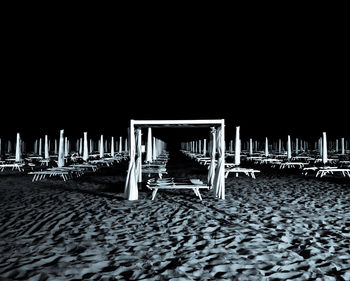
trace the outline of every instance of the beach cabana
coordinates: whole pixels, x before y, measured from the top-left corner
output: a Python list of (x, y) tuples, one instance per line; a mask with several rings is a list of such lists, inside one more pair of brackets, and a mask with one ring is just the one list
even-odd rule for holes
[(225, 124), (224, 119), (219, 119), (217, 120), (130, 120), (129, 139), (129, 157), (130, 157), (127, 177), (126, 180), (124, 194), (126, 199), (131, 200), (138, 200), (138, 188), (137, 183), (140, 171), (137, 171), (136, 166), (136, 162), (138, 161), (137, 152), (140, 143), (136, 138), (140, 135), (136, 129), (152, 127), (192, 127), (217, 127), (216, 141), (217, 145), (218, 159), (213, 182), (213, 187), (216, 197), (221, 199), (225, 199), (225, 184), (224, 173), (225, 161), (224, 157), (225, 153)]

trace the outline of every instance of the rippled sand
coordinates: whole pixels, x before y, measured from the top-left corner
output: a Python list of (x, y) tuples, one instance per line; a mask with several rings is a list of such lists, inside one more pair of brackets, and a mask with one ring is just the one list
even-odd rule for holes
[(55, 180), (32, 183), (30, 177), (0, 176), (0, 280), (215, 280), (350, 280), (350, 182), (334, 182), (325, 180), (307, 179), (294, 175), (265, 175), (261, 172), (255, 180), (245, 177), (227, 178), (226, 187), (227, 198), (224, 202), (214, 199), (211, 191), (202, 191), (203, 201), (199, 201), (191, 191), (159, 191), (155, 201), (151, 201), (151, 192), (144, 189), (140, 192), (140, 201), (130, 202), (122, 199), (123, 177), (108, 175), (87, 176), (65, 183)]

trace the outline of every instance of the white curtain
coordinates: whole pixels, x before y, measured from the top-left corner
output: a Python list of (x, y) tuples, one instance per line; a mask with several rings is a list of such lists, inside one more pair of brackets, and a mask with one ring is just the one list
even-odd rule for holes
[(148, 128), (147, 142), (146, 155), (146, 162), (151, 163), (152, 161), (152, 129), (150, 128)]
[(225, 170), (224, 163), (224, 151), (225, 147), (222, 147), (221, 136), (222, 138), (222, 129), (221, 127), (217, 129), (216, 139), (217, 145), (217, 151), (219, 156), (218, 161), (218, 163), (216, 167), (214, 181), (214, 186), (215, 196), (219, 198), (220, 199), (225, 199), (224, 178), (224, 168)]
[(216, 130), (213, 126), (211, 129), (211, 133), (210, 150), (211, 161), (210, 163), (208, 173), (208, 183), (211, 189), (213, 186), (215, 174), (215, 163), (216, 145)]
[(136, 141), (135, 139), (136, 145), (136, 166), (135, 171), (136, 181), (138, 182), (142, 182), (142, 173), (141, 169), (142, 161), (142, 147), (141, 149), (142, 144), (141, 139), (142, 135), (141, 133), (141, 129), (137, 129), (135, 133)]
[(129, 155), (130, 157), (128, 171), (125, 185), (124, 194), (125, 198), (129, 200), (138, 200), (138, 189), (136, 180), (135, 159), (135, 144), (132, 139), (131, 135), (131, 131), (133, 130), (130, 130), (130, 140)]

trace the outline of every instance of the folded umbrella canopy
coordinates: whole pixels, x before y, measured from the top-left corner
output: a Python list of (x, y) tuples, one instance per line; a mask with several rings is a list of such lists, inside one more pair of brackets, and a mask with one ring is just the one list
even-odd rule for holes
[(50, 158), (49, 155), (49, 148), (48, 137), (49, 136), (45, 135), (45, 139), (44, 152), (45, 158), (46, 160)]
[(290, 135), (288, 135), (287, 144), (287, 156), (288, 160), (290, 160), (292, 156), (291, 155), (291, 140)]
[(103, 135), (101, 135), (100, 139), (99, 154), (101, 159), (104, 158), (104, 148)]
[(83, 160), (86, 161), (87, 161), (89, 157), (88, 144), (87, 132), (84, 132), (84, 139), (83, 154)]
[(327, 147), (327, 143), (326, 132), (323, 132), (322, 148), (322, 160), (323, 164), (326, 164), (328, 162)]
[(15, 157), (15, 161), (17, 162), (21, 162), (22, 160), (21, 144), (21, 142), (20, 133), (17, 133), (16, 148)]
[(236, 128), (235, 145), (235, 165), (238, 166), (240, 165), (240, 155), (241, 151), (240, 142), (240, 128), (238, 125)]
[(153, 155), (152, 150), (152, 129), (150, 128), (148, 128), (147, 139), (146, 156), (146, 160), (144, 160), (148, 163), (151, 163), (152, 161), (152, 153)]
[(114, 157), (115, 156), (115, 152), (114, 145), (115, 145), (114, 141), (114, 137), (112, 135), (111, 140), (111, 157)]
[(64, 141), (65, 143), (64, 136), (64, 130), (60, 130), (59, 148), (58, 155), (58, 167), (60, 168), (64, 166), (64, 162), (65, 146)]

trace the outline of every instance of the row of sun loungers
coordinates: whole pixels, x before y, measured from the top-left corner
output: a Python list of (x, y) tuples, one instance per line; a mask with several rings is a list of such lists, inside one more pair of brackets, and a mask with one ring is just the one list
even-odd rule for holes
[(142, 172), (143, 174), (147, 174), (149, 178), (152, 174), (157, 174), (160, 179), (162, 179), (164, 174), (168, 174), (167, 173), (166, 165), (169, 159), (169, 157), (168, 153), (164, 153), (160, 155), (159, 155), (156, 160), (153, 160), (152, 163), (146, 163), (142, 165)]

